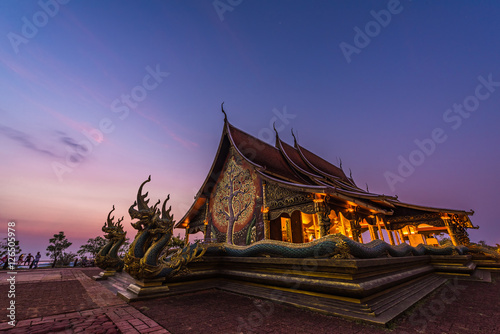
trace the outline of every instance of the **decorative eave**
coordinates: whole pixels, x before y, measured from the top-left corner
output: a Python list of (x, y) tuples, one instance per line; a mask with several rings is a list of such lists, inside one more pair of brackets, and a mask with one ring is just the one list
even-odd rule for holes
[[(288, 164), (283, 158), (279, 149), (268, 144), (252, 136), (247, 134), (240, 130), (234, 127), (227, 122), (227, 131), (228, 137), (237, 154), (250, 164), (257, 170), (257, 169), (262, 171), (265, 170), (265, 173), (274, 176), (279, 179), (282, 179), (288, 182), (295, 183), (298, 181), (305, 184), (309, 183), (294, 170)], [(241, 151), (232, 135), (232, 131), (230, 127), (232, 127), (234, 131), (238, 131), (249, 137), (253, 140), (257, 141), (264, 148), (273, 152), (282, 159), (282, 166), (273, 166), (283, 170), (281, 170), (283, 174), (279, 174), (274, 172), (266, 165), (259, 164), (245, 156), (245, 154)], [(279, 161), (273, 161), (279, 165)], [(269, 167), (273, 167), (270, 164)], [(284, 174), (290, 174), (288, 176)]]
[(276, 146), (279, 150), (285, 159), (292, 168), (308, 177), (317, 184), (317, 179), (323, 179), (324, 177), (320, 175), (311, 173), (305, 170), (296, 164), (290, 157), (286, 152), (286, 151), (283, 146), (283, 144), (276, 130)]
[(282, 181), (266, 174), (261, 171), (257, 170), (256, 172), (265, 180), (275, 182), (280, 184), (281, 186), (297, 191), (313, 193), (320, 193), (331, 196), (331, 197), (346, 201), (359, 206), (376, 213), (380, 213), (386, 215), (391, 215), (393, 214), (392, 210), (386, 210), (375, 206), (359, 199), (340, 193), (336, 189), (329, 186), (321, 186), (305, 185)]
[(174, 227), (175, 228), (187, 228), (189, 227), (189, 223), (193, 217), (197, 216), (199, 212), (205, 205), (207, 201), (206, 197), (197, 196), (199, 197), (195, 197), (195, 200), (190, 208), (185, 215)]
[(289, 181), (285, 181), (268, 174), (265, 169), (256, 169), (256, 173), (264, 180), (273, 182), (278, 183), (282, 186), (286, 188), (291, 189), (296, 191), (314, 193), (326, 193), (328, 189), (328, 186), (314, 185), (299, 184)]
[(227, 134), (228, 130), (227, 123), (228, 125), (227, 116), (223, 108), (223, 104), (222, 102), (221, 109), (224, 115), (224, 124), (223, 129), (216, 154), (209, 172), (205, 180), (200, 189), (194, 198), (194, 202), (190, 208), (183, 217), (184, 218), (180, 219), (174, 227), (175, 228), (187, 227), (186, 219), (187, 219), (197, 214), (196, 204), (203, 195), (206, 190), (207, 185), (212, 176), (214, 172), (215, 167), (219, 161), (219, 159), (221, 152), (224, 140)]
[(451, 209), (439, 208), (424, 206), (417, 205), (406, 203), (401, 202), (397, 200), (390, 200), (394, 205), (408, 208), (413, 209), (425, 211), (434, 212), (445, 213), (462, 215), (471, 216), (474, 214), (473, 210), (468, 211)]
[(379, 213), (384, 215), (389, 216), (393, 215), (393, 211), (384, 209), (381, 208), (354, 197), (353, 196), (349, 196), (338, 191), (338, 189), (332, 188), (330, 188), (328, 192), (329, 195), (333, 197), (353, 203), (370, 211), (374, 213)]
[[(307, 158), (302, 150), (302, 147), (298, 144), (296, 139), (294, 135), (294, 146), (295, 148), (299, 153), (302, 159), (309, 167), (310, 168), (320, 175), (333, 181), (339, 182), (345, 182), (339, 177), (331, 174), (322, 170), (316, 166), (310, 161)], [(353, 181), (348, 178), (344, 175), (347, 181), (348, 180), (353, 184), (351, 185), (356, 187), (356, 186)]]

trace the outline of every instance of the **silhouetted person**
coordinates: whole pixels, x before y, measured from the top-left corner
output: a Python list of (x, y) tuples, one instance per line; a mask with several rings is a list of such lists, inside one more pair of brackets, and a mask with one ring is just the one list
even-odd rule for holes
[(34, 260), (30, 266), (30, 268), (34, 265), (35, 270), (38, 266), (39, 261), (41, 257), (40, 251), (39, 253), (38, 251), (34, 259)]
[(29, 253), (26, 258), (25, 263), (24, 261), (24, 265), (28, 265), (29, 266), (32, 259), (33, 259), (33, 255), (32, 257), (31, 253)]

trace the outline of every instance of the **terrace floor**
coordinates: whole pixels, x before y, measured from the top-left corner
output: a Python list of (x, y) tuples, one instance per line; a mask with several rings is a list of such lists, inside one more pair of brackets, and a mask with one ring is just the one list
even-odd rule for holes
[[(213, 289), (194, 293), (127, 304), (115, 295), (117, 290), (124, 289), (132, 279), (124, 273), (111, 280), (96, 282), (90, 278), (101, 271), (96, 268), (60, 268), (54, 269), (19, 270), (15, 276), (15, 298), (8, 297), (10, 286), (7, 271), (0, 271), (0, 329), (11, 333), (143, 333), (276, 333), (395, 333), (399, 334), (420, 333), (438, 334), (445, 333), (500, 333), (500, 272), (492, 273), (492, 283), (465, 281), (450, 282), (416, 305), (386, 329), (331, 316), (327, 316), (291, 307)], [(9, 325), (8, 308), (10, 300), (15, 300), (15, 315), (17, 322), (15, 327)]]

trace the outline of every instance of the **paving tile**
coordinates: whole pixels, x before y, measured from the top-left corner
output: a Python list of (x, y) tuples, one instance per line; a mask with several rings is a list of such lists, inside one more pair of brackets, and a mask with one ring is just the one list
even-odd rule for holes
[[(119, 283), (107, 284), (91, 280), (90, 270), (77, 268), (63, 269), (39, 270), (21, 274), (17, 284), (16, 299), (17, 326), (13, 328), (6, 323), (6, 298), (0, 298), (0, 330), (7, 330), (13, 333), (39, 333), (46, 332), (73, 333), (80, 332), (97, 333), (169, 333), (169, 330), (176, 334), (189, 333), (234, 333), (238, 330), (257, 333), (323, 333), (328, 332), (369, 334), (406, 333), (410, 334), (422, 332), (422, 321), (416, 323), (409, 320), (412, 315), (414, 319), (421, 320), (419, 308), (429, 311), (435, 310), (435, 296), (425, 299), (419, 307), (394, 323), (391, 331), (355, 322), (347, 321), (338, 317), (330, 317), (274, 303), (274, 308), (270, 314), (264, 314), (262, 319), (249, 322), (249, 316), (254, 312), (260, 312), (257, 299), (215, 290), (144, 301), (127, 304), (108, 289), (118, 287)], [(437, 314), (424, 322), (426, 334), (457, 333), (500, 333), (500, 324), (498, 324), (498, 309), (500, 309), (500, 273), (492, 273), (494, 283), (459, 282), (467, 288), (459, 293), (458, 298), (449, 304)], [(5, 295), (7, 285), (0, 282), (0, 295)], [(241, 320), (247, 325), (242, 326)]]

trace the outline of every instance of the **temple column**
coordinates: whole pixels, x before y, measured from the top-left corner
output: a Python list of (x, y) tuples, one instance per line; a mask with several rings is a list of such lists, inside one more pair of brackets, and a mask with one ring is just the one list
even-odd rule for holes
[(264, 238), (266, 239), (270, 239), (270, 224), (268, 208), (265, 208), (263, 212), (264, 231)]
[(269, 213), (269, 209), (267, 206), (267, 202), (266, 187), (267, 185), (265, 181), (262, 182), (263, 192), (263, 212), (264, 232), (264, 239), (270, 239), (270, 224)]
[(364, 243), (362, 235), (362, 232), (360, 228), (359, 233), (359, 241), (360, 243)]
[(401, 239), (401, 243), (404, 243), (405, 242), (404, 237), (404, 235), (402, 229), (399, 229), (398, 232)]
[(345, 226), (343, 217), (339, 217), (340, 221), (340, 230), (341, 234), (344, 234), (342, 235), (347, 236), (346, 232), (346, 228)]
[(376, 216), (376, 222), (379, 234), (380, 234), (380, 239), (383, 241), (385, 241), (384, 238), (381, 227), (381, 223), (379, 218), (380, 217)]
[(397, 232), (398, 231), (391, 231), (394, 232), (395, 240), (396, 238), (397, 245), (401, 244), (401, 242), (399, 238), (399, 236)]
[(360, 242), (361, 233), (360, 228), (359, 228), (357, 223), (356, 222), (352, 223), (351, 221), (351, 229), (353, 237), (353, 240), (357, 242)]
[(378, 237), (376, 233), (375, 229), (373, 225), (368, 225), (368, 228), (370, 233), (371, 241), (373, 241), (377, 239), (378, 239)]
[[(348, 219), (346, 219), (346, 223), (347, 227), (351, 232), (352, 236), (352, 240), (357, 241), (358, 241), (357, 235), (357, 231), (355, 231), (355, 227), (352, 221)], [(349, 238), (348, 232), (347, 235)], [(347, 228), (346, 231), (347, 233)]]
[[(204, 241), (207, 242), (208, 223), (209, 205), (209, 199), (207, 198), (205, 205), (206, 206), (204, 224), (203, 231), (204, 237)], [(212, 242), (211, 239), (212, 238), (208, 238), (211, 240), (208, 242)], [(208, 233), (208, 236), (210, 236), (210, 233)]]
[(456, 246), (458, 245), (457, 238), (456, 233), (455, 235), (454, 227), (451, 221), (451, 218), (449, 217), (442, 217), (441, 219), (443, 220), (445, 225), (447, 229), (447, 231), (454, 246)]
[(389, 230), (388, 231), (387, 226), (383, 220), (381, 220), (381, 222), (383, 225), (387, 233), (389, 238), (389, 242), (391, 245), (395, 245), (394, 239), (392, 233), (393, 232)]
[(204, 236), (204, 241), (207, 242), (207, 236), (208, 226), (208, 222), (206, 219), (204, 222), (203, 232)]
[(188, 231), (189, 227), (186, 227), (185, 238), (185, 244), (188, 245), (189, 243), (189, 235)]
[(319, 229), (320, 231), (319, 236), (320, 238), (327, 235), (329, 233), (329, 229), (331, 224), (327, 214), (326, 211), (326, 207), (323, 199), (315, 199), (314, 202), (314, 206), (318, 220)]

